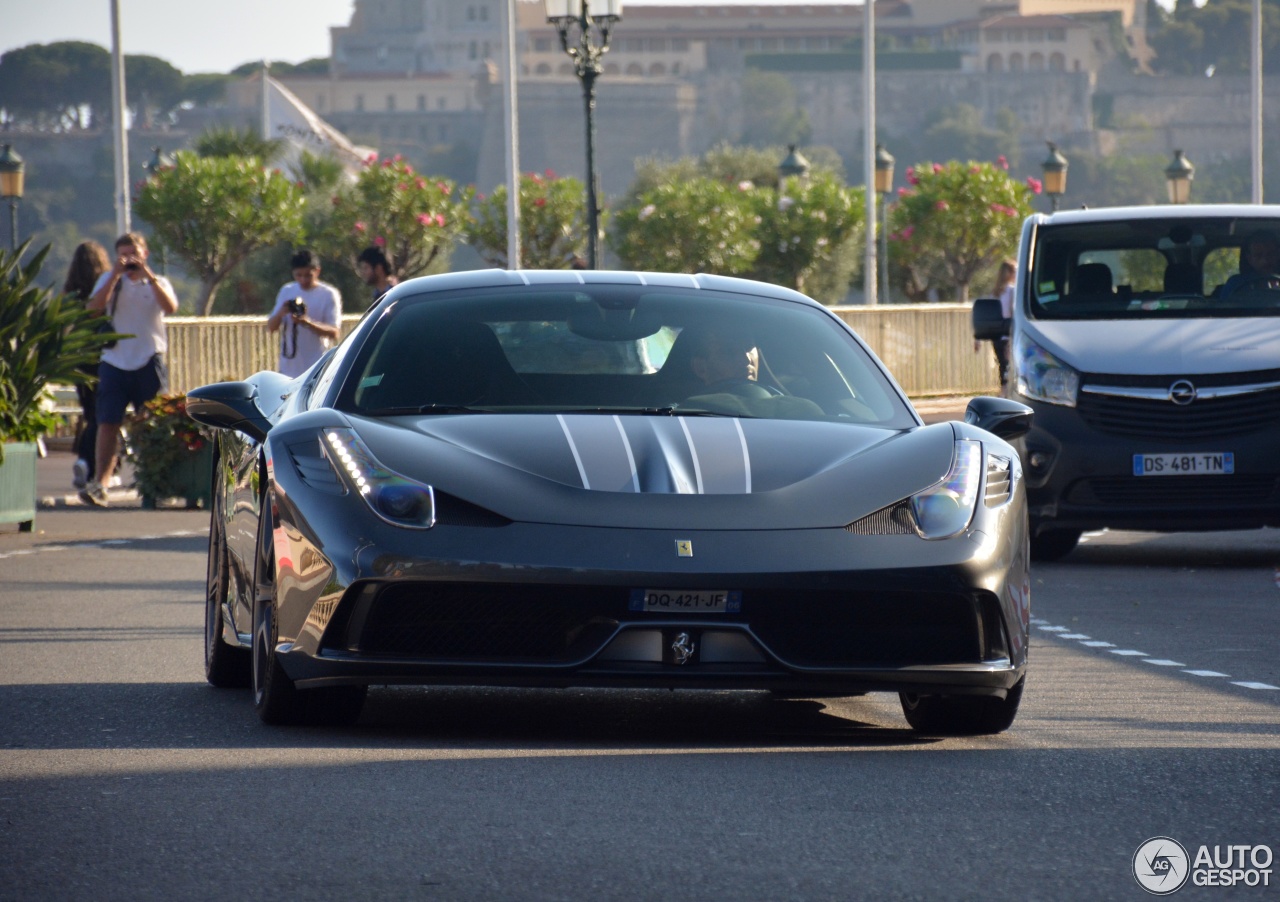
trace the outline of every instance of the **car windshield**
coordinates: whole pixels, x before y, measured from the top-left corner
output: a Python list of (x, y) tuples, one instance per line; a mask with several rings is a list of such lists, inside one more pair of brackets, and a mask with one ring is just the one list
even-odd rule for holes
[(907, 428), (916, 424), (904, 399), (861, 345), (825, 312), (802, 303), (726, 292), (629, 285), (550, 285), (467, 289), (403, 297), (382, 314), (355, 357), (335, 406), (364, 415), (488, 412), (583, 412), (729, 416), (850, 422)]
[(1213, 218), (1170, 218), (1120, 220), (1042, 227), (1037, 234), (1030, 286), (1030, 314), (1037, 319), (1130, 319), (1280, 316), (1280, 221), (1263, 219)]

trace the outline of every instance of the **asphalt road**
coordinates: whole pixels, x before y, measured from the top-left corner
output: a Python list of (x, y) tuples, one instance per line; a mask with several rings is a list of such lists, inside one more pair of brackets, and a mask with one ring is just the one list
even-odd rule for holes
[[(0, 899), (715, 899), (1141, 899), (1130, 861), (1140, 843), (1164, 835), (1188, 848), (1263, 844), (1280, 854), (1280, 586), (1280, 531), (1170, 536), (1112, 532), (1090, 537), (1069, 559), (1034, 570), (1032, 671), (1021, 715), (1010, 732), (990, 739), (919, 739), (906, 726), (894, 696), (782, 701), (761, 693), (710, 693), (374, 689), (360, 723), (351, 729), (278, 729), (257, 723), (246, 691), (212, 690), (201, 679), (201, 630), (206, 515), (202, 511), (42, 510), (35, 535), (0, 530)], [(1275, 872), (1268, 888), (1185, 886), (1176, 897), (1274, 899), (1280, 894)]]

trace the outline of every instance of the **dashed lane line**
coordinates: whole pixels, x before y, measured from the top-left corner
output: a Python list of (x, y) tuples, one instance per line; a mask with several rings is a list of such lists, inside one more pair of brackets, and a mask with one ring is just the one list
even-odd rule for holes
[(53, 553), (99, 547), (114, 547), (172, 538), (202, 536), (205, 532), (197, 530), (180, 530), (163, 534), (141, 536), (125, 539), (108, 539), (78, 543), (58, 544), (19, 549), (0, 553), (0, 560), (13, 557)]
[[(1144, 652), (1133, 649), (1118, 648), (1114, 643), (1092, 639), (1083, 634), (1071, 632), (1069, 627), (1058, 626), (1041, 619), (1033, 619), (1029, 622), (1039, 630), (1055, 638), (1066, 640), (1075, 640), (1085, 647), (1107, 649), (1109, 653), (1124, 657), (1140, 658), (1144, 663), (1160, 667), (1174, 667), (1181, 668), (1182, 672), (1196, 677), (1229, 679), (1231, 675), (1213, 670), (1195, 669), (1188, 669), (1185, 663), (1167, 659), (1150, 657)], [(1232, 685), (1248, 689), (1264, 691), (1280, 691), (1280, 686), (1257, 681), (1229, 680)]]

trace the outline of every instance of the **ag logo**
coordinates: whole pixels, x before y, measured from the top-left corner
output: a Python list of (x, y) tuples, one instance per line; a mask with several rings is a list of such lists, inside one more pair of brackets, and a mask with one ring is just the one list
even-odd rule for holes
[(1166, 895), (1174, 893), (1184, 885), (1189, 875), (1189, 857), (1185, 848), (1175, 840), (1167, 837), (1155, 837), (1144, 842), (1134, 853), (1132, 867), (1135, 878), (1141, 887), (1148, 892), (1157, 895)]

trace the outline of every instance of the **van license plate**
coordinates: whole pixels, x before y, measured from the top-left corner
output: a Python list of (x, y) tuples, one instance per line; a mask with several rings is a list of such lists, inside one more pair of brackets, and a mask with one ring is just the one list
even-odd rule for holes
[(1193, 453), (1149, 454), (1133, 454), (1133, 475), (1138, 476), (1228, 475), (1234, 473), (1234, 452), (1197, 452)]

